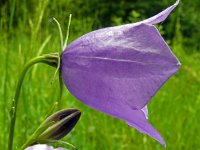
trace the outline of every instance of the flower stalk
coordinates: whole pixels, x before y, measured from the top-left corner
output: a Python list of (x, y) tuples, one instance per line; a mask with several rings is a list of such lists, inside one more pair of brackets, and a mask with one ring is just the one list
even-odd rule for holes
[(28, 70), (34, 65), (38, 63), (42, 63), (47, 64), (53, 67), (57, 67), (60, 62), (60, 55), (57, 53), (53, 53), (51, 54), (47, 54), (40, 56), (34, 58), (29, 61), (25, 66), (21, 74), (17, 84), (16, 90), (13, 101), (12, 100), (11, 114), (10, 129), (9, 133), (8, 146), (8, 150), (12, 150), (13, 146), (14, 133), (16, 120), (16, 116), (18, 105), (20, 93), (22, 84), (25, 76)]
[(59, 30), (60, 38), (60, 51), (57, 53), (47, 54), (40, 56), (34, 58), (27, 63), (24, 68), (22, 72), (18, 81), (16, 90), (14, 98), (12, 102), (11, 113), (11, 118), (9, 135), (8, 144), (8, 150), (12, 150), (13, 145), (14, 133), (15, 128), (16, 116), (19, 98), (20, 93), (22, 84), (25, 76), (30, 67), (38, 63), (44, 63), (56, 68), (56, 69), (52, 82), (54, 82), (57, 72), (59, 72), (59, 85), (60, 91), (58, 99), (58, 108), (61, 108), (61, 101), (63, 93), (63, 80), (61, 75), (60, 66), (60, 57), (63, 50), (64, 50), (63, 47), (67, 45), (67, 42), (69, 34), (69, 28), (71, 20), (71, 16), (70, 14), (69, 20), (67, 34), (66, 36), (65, 43), (63, 41), (63, 36), (61, 27), (59, 22), (54, 18), (53, 17), (53, 21), (57, 24)]

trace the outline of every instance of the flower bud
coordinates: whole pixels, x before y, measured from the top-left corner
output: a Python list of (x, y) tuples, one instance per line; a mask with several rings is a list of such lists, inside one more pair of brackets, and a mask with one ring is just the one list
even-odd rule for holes
[(74, 109), (73, 108), (69, 109), (65, 109), (57, 112), (52, 115), (45, 120), (41, 126), (41, 127), (52, 122), (53, 122), (43, 133), (38, 136), (39, 140), (40, 139), (46, 140), (44, 139), (51, 140), (58, 140), (62, 138), (70, 132), (76, 124), (80, 117), (81, 113), (78, 109)]

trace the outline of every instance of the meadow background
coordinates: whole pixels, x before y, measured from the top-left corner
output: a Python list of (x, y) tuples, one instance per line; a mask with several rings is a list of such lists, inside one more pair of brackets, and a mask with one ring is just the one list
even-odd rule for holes
[[(108, 0), (40, 0), (1, 0), (0, 3), (0, 150), (6, 149), (7, 145), (10, 109), (16, 86), (16, 84), (23, 67), (28, 60), (38, 55), (46, 53), (59, 51), (59, 35), (58, 30), (55, 24), (51, 22), (49, 18), (53, 16), (59, 20), (65, 34), (67, 27), (68, 19), (70, 12), (72, 15), (69, 40), (70, 42), (82, 35), (95, 29), (139, 21), (154, 15), (174, 3), (175, 0)], [(182, 64), (179, 72), (175, 75), (162, 87), (149, 104), (149, 120), (157, 130), (161, 133), (167, 144), (166, 150), (200, 150), (200, 77), (200, 18), (199, 10), (200, 6), (200, 0), (181, 0), (180, 4), (167, 19), (167, 20), (157, 26), (160, 31)], [(157, 142), (148, 136), (140, 133), (134, 129), (127, 126), (125, 122), (110, 117), (102, 113), (89, 108), (77, 100), (65, 90), (63, 100), (63, 108), (72, 107), (78, 108), (83, 112), (80, 120), (75, 128), (64, 140), (75, 145), (80, 150), (160, 150), (164, 148)], [(54, 84), (50, 84), (55, 70), (45, 65), (41, 64), (30, 70), (25, 79), (22, 89), (18, 111), (14, 145), (17, 150), (32, 133), (44, 118), (50, 108), (57, 99), (58, 95), (58, 79)]]

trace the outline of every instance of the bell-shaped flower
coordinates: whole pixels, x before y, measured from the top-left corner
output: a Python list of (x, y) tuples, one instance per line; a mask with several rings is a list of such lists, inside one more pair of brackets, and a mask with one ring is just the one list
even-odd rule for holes
[(134, 127), (141, 132), (147, 134), (155, 139), (165, 146), (165, 142), (158, 132), (147, 122), (147, 108), (146, 106), (151, 99), (161, 87), (173, 74), (177, 72), (180, 66), (180, 63), (160, 34), (158, 30), (154, 25), (158, 23), (163, 22), (176, 6), (178, 5), (179, 1), (158, 14), (141, 22), (106, 28), (94, 31), (82, 36), (69, 44), (62, 54), (61, 59), (61, 71), (64, 82), (69, 91), (78, 99), (87, 105), (109, 115), (126, 121), (128, 125)]

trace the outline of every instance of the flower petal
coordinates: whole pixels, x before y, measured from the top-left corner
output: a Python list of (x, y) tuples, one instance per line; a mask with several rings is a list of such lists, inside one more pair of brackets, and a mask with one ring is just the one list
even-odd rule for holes
[(164, 141), (157, 131), (147, 122), (147, 110), (145, 106), (165, 82), (179, 69), (180, 63), (173, 53), (171, 51), (157, 29), (150, 24), (158, 23), (164, 20), (177, 5), (179, 1), (178, 0), (175, 4), (153, 17), (138, 23), (131, 24), (97, 30), (89, 33), (79, 38), (73, 42), (66, 48), (61, 57), (61, 68), (62, 76), (66, 86), (74, 96), (87, 105), (112, 116), (126, 121), (131, 126), (142, 132), (151, 136), (162, 144), (165, 145)]
[[(117, 101), (123, 101), (124, 104), (128, 104), (132, 109), (142, 109), (167, 79), (177, 71), (180, 64), (176, 57), (172, 53), (155, 27), (150, 25), (141, 24), (135, 27), (129, 28), (123, 28), (123, 30), (113, 30), (110, 28), (105, 33), (105, 30), (91, 33), (84, 36), (68, 46), (67, 50), (62, 54), (62, 74), (65, 84), (74, 96), (85, 103), (91, 106), (102, 107), (104, 106), (105, 101), (112, 101), (113, 104)], [(111, 31), (113, 35), (105, 35)], [(99, 101), (101, 104), (96, 105)]]
[[(140, 118), (137, 120), (134, 121), (136, 122), (127, 122), (128, 125), (134, 127), (139, 131), (152, 137), (160, 143), (165, 147), (166, 147), (166, 143), (165, 142), (157, 130), (152, 127), (152, 125), (150, 125), (147, 121), (146, 119), (145, 121), (145, 117), (143, 114), (143, 118)], [(138, 111), (137, 113), (141, 113), (142, 114), (143, 112), (139, 110)], [(140, 116), (142, 117), (142, 115)]]
[[(141, 24), (134, 27), (123, 27), (123, 25), (119, 31), (115, 28), (109, 28), (92, 32), (78, 39), (68, 46), (68, 47), (64, 52), (62, 56), (62, 74), (65, 84), (71, 93), (81, 101), (91, 107), (108, 114), (126, 121), (130, 125), (136, 127), (136, 129), (153, 137), (164, 145), (165, 143), (155, 129), (148, 124), (144, 114), (141, 110), (164, 83), (164, 82), (178, 70), (180, 64), (178, 60), (171, 51), (155, 27), (151, 25)], [(141, 112), (142, 112), (144, 118), (141, 123)], [(140, 113), (136, 113), (138, 110)]]
[(62, 148), (56, 148), (54, 149), (53, 146), (49, 146), (46, 144), (37, 144), (26, 148), (25, 150), (66, 150), (68, 149)]
[(38, 145), (34, 145), (26, 148), (25, 150), (53, 150), (55, 149), (51, 146), (49, 146), (45, 144), (36, 144)]
[(179, 4), (179, 0), (177, 0), (176, 3), (164, 10), (156, 15), (145, 20), (137, 23), (135, 24), (142, 24), (140, 23), (151, 24), (156, 24), (164, 21), (173, 10), (175, 8), (177, 8), (175, 7)]

